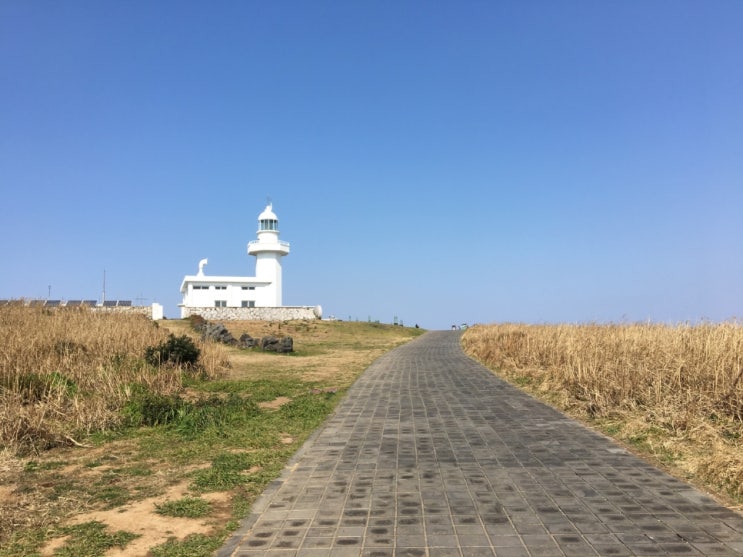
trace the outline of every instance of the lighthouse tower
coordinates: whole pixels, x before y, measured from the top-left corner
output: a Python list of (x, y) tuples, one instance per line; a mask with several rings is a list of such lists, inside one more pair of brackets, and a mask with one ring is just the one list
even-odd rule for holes
[(255, 276), (257, 280), (267, 284), (262, 288), (256, 305), (260, 307), (282, 307), (282, 277), (281, 258), (290, 252), (290, 243), (279, 240), (278, 218), (272, 210), (272, 204), (269, 203), (258, 218), (259, 226), (257, 233), (257, 239), (248, 243), (247, 254), (256, 256), (256, 267)]

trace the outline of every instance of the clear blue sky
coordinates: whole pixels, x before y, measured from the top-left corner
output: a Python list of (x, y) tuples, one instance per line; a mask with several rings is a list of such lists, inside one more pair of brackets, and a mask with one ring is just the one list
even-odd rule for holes
[(155, 300), (165, 305), (166, 316), (178, 317), (179, 283), (206, 256), (208, 274), (253, 275), (254, 259), (246, 254), (246, 243), (255, 238), (256, 220), (270, 195), (291, 253), (284, 261), (284, 304), (323, 306), (326, 315), (391, 322), (395, 314), (407, 324), (439, 329), (461, 322), (675, 321), (743, 318), (743, 3), (737, 0), (457, 2), (59, 1), (1, 0), (0, 5), (0, 191), (2, 195), (0, 298), (47, 297), (49, 284), (52, 299), (100, 298), (104, 268), (107, 276), (107, 298)]

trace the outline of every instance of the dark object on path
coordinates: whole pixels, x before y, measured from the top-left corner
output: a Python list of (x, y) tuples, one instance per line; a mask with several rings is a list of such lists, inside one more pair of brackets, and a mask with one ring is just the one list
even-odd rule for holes
[(261, 338), (261, 346), (264, 351), (270, 351), (280, 353), (284, 353), (293, 352), (293, 341), (292, 337), (284, 337), (280, 339), (273, 336), (269, 336)]

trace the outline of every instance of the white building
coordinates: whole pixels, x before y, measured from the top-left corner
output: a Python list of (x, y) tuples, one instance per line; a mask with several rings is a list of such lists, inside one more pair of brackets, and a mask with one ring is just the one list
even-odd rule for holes
[(200, 260), (198, 274), (184, 276), (180, 289), (183, 299), (181, 305), (181, 317), (185, 318), (193, 314), (198, 314), (207, 319), (309, 319), (322, 317), (320, 307), (299, 306), (293, 307), (282, 306), (282, 275), (281, 258), (289, 254), (290, 243), (279, 240), (278, 220), (270, 203), (258, 217), (259, 227), (257, 233), (257, 239), (248, 243), (247, 253), (256, 257), (255, 277), (224, 276), (210, 276), (204, 274), (204, 267), (207, 263), (207, 259)]

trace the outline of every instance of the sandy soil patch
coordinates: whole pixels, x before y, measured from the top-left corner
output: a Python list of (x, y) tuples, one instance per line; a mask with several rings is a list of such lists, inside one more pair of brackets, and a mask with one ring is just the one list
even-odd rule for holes
[(288, 403), (293, 399), (283, 396), (281, 396), (271, 401), (261, 402), (257, 405), (264, 409), (270, 409), (275, 410)]
[[(116, 548), (106, 552), (106, 557), (136, 557), (144, 555), (153, 547), (161, 544), (172, 538), (183, 539), (192, 534), (209, 534), (215, 527), (230, 518), (229, 494), (224, 492), (208, 493), (200, 496), (212, 504), (213, 510), (207, 518), (199, 519), (171, 517), (157, 514), (155, 506), (191, 495), (187, 487), (187, 482), (170, 487), (163, 495), (138, 501), (110, 510), (103, 510), (77, 515), (71, 523), (75, 524), (96, 521), (106, 524), (112, 533), (121, 530), (137, 534), (141, 537), (132, 540), (124, 549)], [(66, 538), (57, 538), (49, 542), (40, 553), (45, 557), (51, 557), (56, 549), (63, 546)]]

